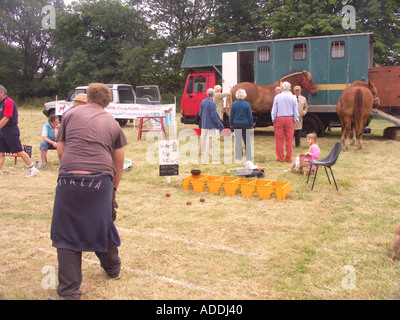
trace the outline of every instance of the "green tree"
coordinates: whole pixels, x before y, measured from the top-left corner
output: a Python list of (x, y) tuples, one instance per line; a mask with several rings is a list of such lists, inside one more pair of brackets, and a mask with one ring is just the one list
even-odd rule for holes
[(215, 43), (247, 41), (255, 41), (263, 39), (267, 39), (271, 37), (271, 28), (267, 25), (263, 23), (267, 17), (271, 9), (269, 3), (255, 0), (217, 0), (215, 13), (210, 24), (211, 28), (211, 41)]
[(30, 95), (39, 95), (48, 92), (48, 86), (44, 83), (44, 79), (52, 74), (52, 71), (56, 63), (53, 53), (50, 36), (50, 29), (44, 27), (43, 21), (46, 17), (41, 13), (46, 5), (52, 5), (57, 10), (62, 10), (64, 5), (62, 0), (2, 0), (0, 9), (0, 40), (7, 45), (16, 48), (18, 53), (16, 56), (22, 60), (22, 66), (16, 70), (14, 76), (19, 81), (18, 85), (14, 85), (17, 94), (23, 97)]
[(374, 45), (374, 60), (376, 65), (400, 65), (400, 2), (397, 0), (389, 0), (385, 1), (369, 0), (365, 1), (355, 0), (348, 3), (354, 6), (356, 13), (356, 32), (373, 32), (376, 41)]
[[(55, 45), (60, 62), (57, 69), (57, 79), (55, 83), (58, 92), (65, 94), (77, 85), (84, 85), (90, 82), (116, 83), (139, 78), (141, 74), (135, 74), (136, 78), (132, 77), (126, 72), (124, 58), (126, 62), (127, 51), (145, 53), (144, 49), (155, 37), (155, 32), (148, 28), (146, 22), (134, 8), (123, 4), (118, 0), (101, 0), (94, 2), (81, 2), (72, 6), (70, 12), (63, 13), (58, 20), (59, 27), (53, 33)], [(148, 55), (141, 57), (145, 60), (152, 58)]]
[(19, 85), (21, 78), (23, 67), (23, 58), (20, 50), (14, 46), (8, 45), (3, 41), (0, 40), (0, 84), (5, 86), (8, 91), (10, 95), (20, 94), (22, 91)]
[[(277, 0), (268, 1), (270, 6), (275, 8), (264, 22), (265, 25), (269, 25), (273, 30), (273, 39), (340, 34), (367, 32), (373, 32), (376, 38), (374, 59), (375, 63), (389, 65), (396, 64), (400, 64), (400, 41), (399, 16), (400, 6), (398, 0), (379, 1), (377, 0), (350, 0), (345, 2), (338, 0), (327, 0), (323, 1), (313, 0), (300, 1), (292, 0), (281, 1)], [(342, 12), (344, 5), (349, 5), (354, 7), (355, 11), (355, 29), (343, 29), (342, 22), (344, 15)]]
[(324, 0), (326, 1), (308, 0), (299, 2), (295, 0), (285, 1), (272, 0), (271, 3), (275, 9), (268, 18), (265, 23), (270, 24), (273, 30), (273, 38), (276, 39), (284, 38), (305, 37), (336, 34), (342, 32), (341, 28), (342, 17), (338, 14), (343, 6), (342, 1)]
[(160, 37), (166, 38), (169, 44), (170, 55), (169, 56), (169, 66), (175, 70), (179, 70), (185, 49), (191, 41), (200, 38), (204, 38), (205, 33), (210, 26), (210, 22), (214, 14), (215, 6), (215, 0), (146, 0), (141, 1), (142, 9), (148, 20), (156, 29)]

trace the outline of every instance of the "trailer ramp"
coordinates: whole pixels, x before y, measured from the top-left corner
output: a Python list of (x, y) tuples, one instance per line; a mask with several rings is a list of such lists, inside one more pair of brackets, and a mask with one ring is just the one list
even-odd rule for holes
[(374, 116), (378, 116), (376, 117), (382, 118), (388, 121), (393, 123), (398, 127), (400, 127), (400, 119), (391, 115), (388, 114), (380, 110), (373, 108), (371, 114)]

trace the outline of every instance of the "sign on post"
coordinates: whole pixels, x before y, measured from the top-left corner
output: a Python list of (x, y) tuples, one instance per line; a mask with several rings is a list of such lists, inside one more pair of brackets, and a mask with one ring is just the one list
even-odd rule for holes
[(166, 176), (179, 175), (179, 140), (164, 140), (159, 142), (159, 176)]
[(32, 146), (24, 145), (23, 146), (23, 149), (28, 155), (30, 159), (32, 156)]

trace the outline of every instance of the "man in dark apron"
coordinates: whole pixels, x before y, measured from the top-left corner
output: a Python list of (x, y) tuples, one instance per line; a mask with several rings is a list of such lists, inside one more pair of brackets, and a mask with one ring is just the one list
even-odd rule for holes
[(110, 278), (119, 278), (120, 274), (121, 263), (118, 252), (120, 240), (117, 230), (114, 224), (113, 207), (116, 192), (122, 176), (124, 159), (124, 147), (127, 143), (126, 138), (119, 125), (111, 115), (103, 109), (111, 102), (111, 92), (108, 87), (102, 84), (91, 84), (87, 91), (87, 104), (75, 107), (68, 112), (63, 119), (57, 138), (58, 142), (57, 151), (60, 161), (60, 168), (54, 204), (51, 232), (52, 245), (57, 248), (59, 265), (58, 276), (59, 282), (56, 299), (80, 299), (81, 293), (79, 289), (82, 281), (82, 275), (81, 264), (83, 251), (95, 252), (99, 259), (103, 268)]

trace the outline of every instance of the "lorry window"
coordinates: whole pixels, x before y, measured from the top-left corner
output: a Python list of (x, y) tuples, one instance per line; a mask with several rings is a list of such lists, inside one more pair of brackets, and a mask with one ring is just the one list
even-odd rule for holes
[(192, 77), (189, 78), (187, 89), (187, 94), (197, 93), (206, 91), (206, 78), (202, 76), (198, 76), (194, 78)]
[(188, 83), (187, 90), (187, 94), (192, 94), (193, 92), (193, 77), (190, 77)]
[(206, 78), (202, 76), (199, 76), (194, 79), (194, 93), (202, 92), (206, 91)]
[(132, 88), (128, 87), (118, 87), (118, 91), (119, 101), (121, 103), (134, 103), (134, 96)]
[(270, 47), (268, 46), (260, 46), (258, 49), (258, 62), (269, 62), (270, 60)]
[(306, 46), (307, 45), (303, 43), (301, 44), (296, 44), (295, 43), (293, 52), (294, 54), (294, 60), (305, 60), (307, 57)]
[(345, 42), (343, 41), (333, 41), (331, 45), (331, 58), (335, 59), (338, 58), (343, 58), (345, 55)]

